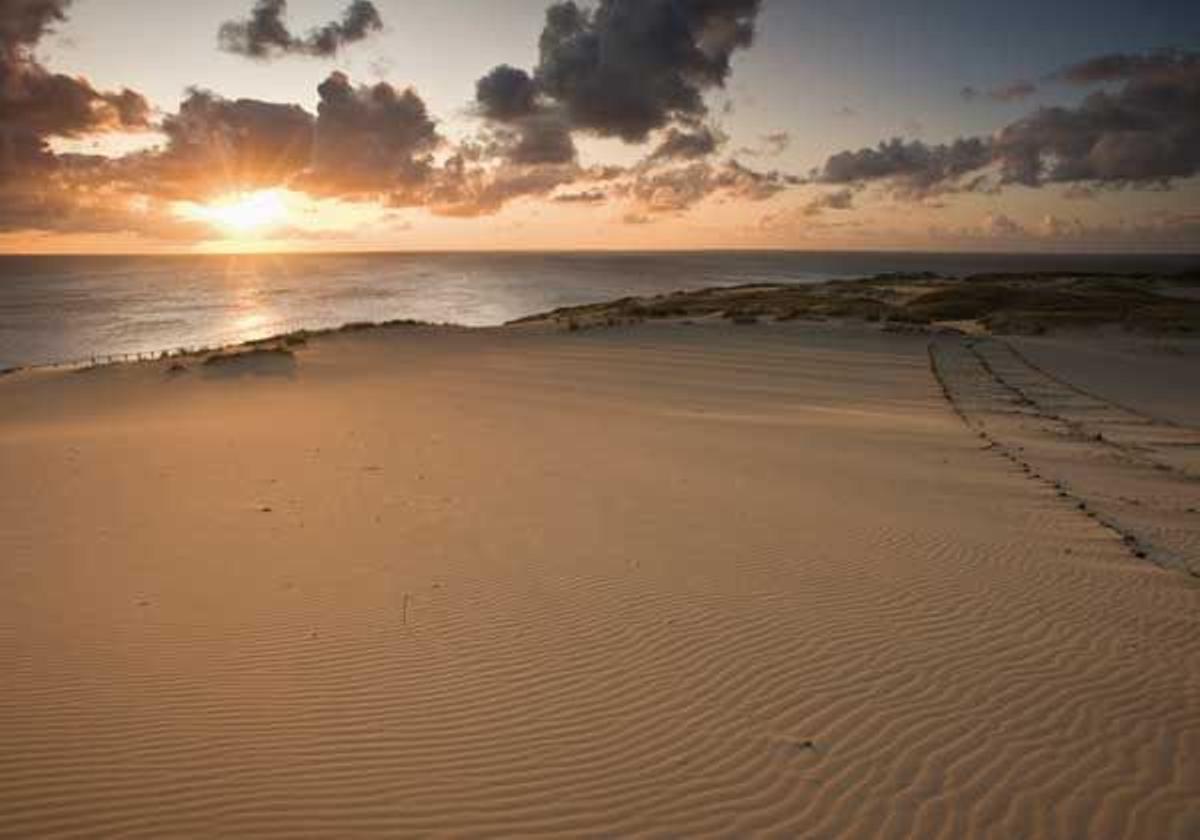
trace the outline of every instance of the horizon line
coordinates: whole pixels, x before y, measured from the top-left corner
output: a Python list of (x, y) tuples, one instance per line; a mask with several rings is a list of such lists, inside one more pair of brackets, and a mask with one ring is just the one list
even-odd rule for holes
[(451, 248), (294, 250), (212, 251), (155, 250), (136, 251), (0, 251), (0, 258), (77, 257), (180, 257), (185, 258), (212, 257), (367, 256), (409, 256), (463, 254), (492, 255), (569, 255), (574, 254), (651, 255), (716, 254), (813, 254), (840, 255), (853, 254), (947, 256), (1040, 257), (1119, 257), (1200, 259), (1200, 246), (1195, 250), (1037, 250), (939, 249), (903, 248), (862, 248), (818, 249), (775, 247), (640, 248), (496, 248), (462, 249)]

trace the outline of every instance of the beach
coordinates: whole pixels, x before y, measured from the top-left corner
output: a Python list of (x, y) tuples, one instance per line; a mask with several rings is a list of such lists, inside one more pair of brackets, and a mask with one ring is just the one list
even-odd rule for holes
[(638, 836), (1188, 838), (1200, 835), (1200, 489), (1196, 480), (1200, 384), (1193, 340), (1127, 340), (1097, 346), (1061, 338), (984, 339), (858, 323), (674, 321), (582, 329), (543, 324), (477, 329), (409, 326), (342, 332), (206, 364), (199, 356), (88, 369), (24, 370), (0, 378), (0, 673), (0, 836)]

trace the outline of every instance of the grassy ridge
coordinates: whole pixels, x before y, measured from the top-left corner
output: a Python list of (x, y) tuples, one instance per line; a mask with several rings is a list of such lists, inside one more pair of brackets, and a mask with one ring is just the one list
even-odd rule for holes
[(1162, 333), (1200, 333), (1200, 273), (1173, 275), (1021, 274), (988, 274), (957, 278), (925, 274), (885, 274), (856, 280), (832, 281), (819, 285), (761, 284), (673, 293), (646, 298), (630, 297), (607, 303), (564, 308), (522, 319), (514, 323), (564, 323), (573, 328), (621, 324), (644, 320), (722, 318), (742, 322), (759, 320), (846, 319), (913, 325), (971, 322), (993, 333), (1039, 333), (1061, 328), (1117, 324), (1135, 331)]

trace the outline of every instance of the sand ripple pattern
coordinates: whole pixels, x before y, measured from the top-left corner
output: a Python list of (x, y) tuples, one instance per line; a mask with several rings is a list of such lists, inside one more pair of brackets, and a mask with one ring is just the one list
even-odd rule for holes
[[(0, 384), (0, 474), (38, 476), (27, 492), (0, 495), (0, 836), (10, 837), (368, 837), (1193, 838), (1200, 835), (1200, 591), (1189, 578), (1132, 558), (1118, 536), (991, 451), (946, 408), (921, 339), (789, 325), (746, 328), (658, 325), (591, 333), (430, 333), (335, 338), (299, 353), (295, 380), (168, 379), (151, 365), (97, 373), (22, 375)], [(970, 350), (947, 348), (950, 382), (966, 382)]]

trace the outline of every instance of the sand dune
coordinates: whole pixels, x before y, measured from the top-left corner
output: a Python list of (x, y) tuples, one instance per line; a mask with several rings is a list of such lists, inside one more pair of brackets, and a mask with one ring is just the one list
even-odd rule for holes
[(1078, 387), (1035, 364), (1006, 341), (990, 339), (964, 341), (943, 339), (932, 344), (931, 360), (953, 403), (982, 439), (1032, 477), (1055, 490), (1058, 496), (1110, 529), (1129, 546), (1135, 557), (1180, 569), (1200, 579), (1200, 430), (1157, 418), (1139, 409), (1116, 404)]
[(1046, 366), (1072, 384), (1104, 399), (1137, 409), (1159, 420), (1200, 427), (1200, 344), (1194, 341), (1173, 340), (1168, 337), (1148, 338), (1106, 333), (1100, 340), (1045, 337), (1013, 339), (1012, 343), (1032, 363)]
[[(397, 329), (328, 337), (299, 350), (292, 365), (275, 358), (167, 375), (166, 363), (11, 375), (0, 382), (0, 643), (0, 834), (7, 836), (498, 836), (581, 835), (847, 837), (1197, 837), (1200, 825), (1200, 585), (1184, 571), (1195, 555), (1160, 565), (1137, 557), (1120, 532), (1058, 493), (1060, 479), (1091, 499), (1130, 486), (1162, 506), (1186, 476), (1122, 461), (1116, 467), (1036, 426), (1045, 418), (1009, 415), (972, 350), (959, 342), (933, 351), (961, 418), (935, 378), (925, 338), (810, 325), (656, 325), (595, 331)], [(1176, 556), (1196, 551), (1191, 514), (1176, 510), (1155, 543)], [(1048, 386), (1029, 399), (1057, 412), (1089, 410)], [(1009, 449), (1046, 465), (1028, 469), (1002, 453)]]

